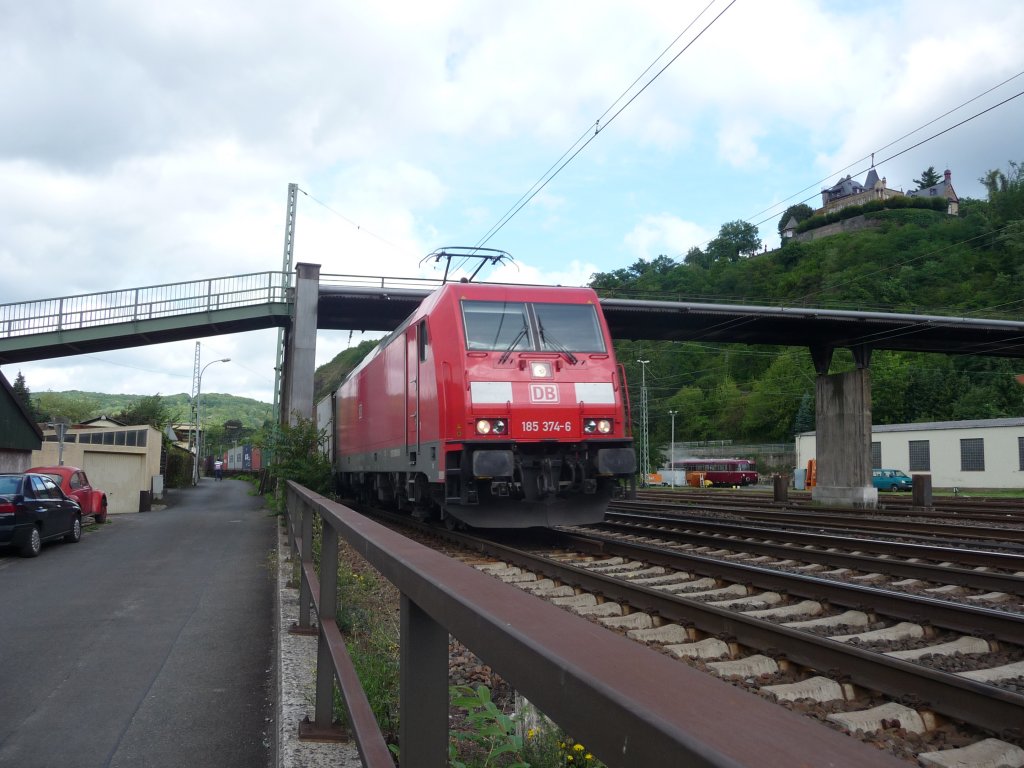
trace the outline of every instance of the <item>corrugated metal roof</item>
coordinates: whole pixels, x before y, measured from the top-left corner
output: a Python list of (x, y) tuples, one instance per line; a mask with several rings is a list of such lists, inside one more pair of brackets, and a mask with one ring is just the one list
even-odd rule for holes
[(996, 419), (985, 419), (954, 421), (930, 422), (924, 422), (908, 424), (876, 425), (872, 427), (874, 432), (922, 431), (929, 430), (990, 428), (1024, 426), (1024, 418), (1000, 418)]
[[(1024, 418), (1005, 418), (913, 423), (906, 424), (872, 425), (872, 433), (916, 431), (965, 429), (1011, 427), (1024, 427)], [(799, 433), (801, 437), (815, 435), (815, 431)]]

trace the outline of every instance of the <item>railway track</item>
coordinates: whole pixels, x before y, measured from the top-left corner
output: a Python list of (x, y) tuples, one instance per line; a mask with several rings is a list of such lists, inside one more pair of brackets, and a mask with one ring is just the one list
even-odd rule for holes
[(887, 533), (897, 536), (952, 543), (965, 542), (990, 546), (993, 541), (1007, 548), (1024, 548), (1024, 520), (980, 521), (968, 518), (938, 519), (928, 516), (885, 515), (872, 511), (832, 508), (789, 509), (785, 507), (776, 508), (769, 503), (720, 503), (712, 506), (693, 504), (681, 505), (673, 502), (642, 500), (632, 501), (616, 500), (609, 505), (608, 515), (627, 514), (660, 515), (665, 518), (718, 519), (724, 516), (775, 526), (791, 526), (807, 528), (841, 530), (851, 533), (872, 535)]
[(787, 542), (779, 531), (751, 532), (749, 524), (707, 531), (669, 530), (663, 520), (632, 521), (548, 534), (541, 540), (523, 533), (502, 541), (448, 532), (444, 538), (470, 550), (457, 556), (478, 568), (680, 660), (884, 747), (921, 765), (1024, 766), (1024, 555), (850, 538), (840, 534), (794, 532)]
[[(887, 492), (879, 491), (877, 508), (870, 510), (858, 508), (828, 507), (832, 510), (870, 515), (891, 515), (895, 513), (908, 516), (955, 521), (968, 520), (1000, 524), (1011, 523), (1017, 524), (1024, 523), (1024, 499), (1012, 499), (977, 496), (934, 497), (932, 505), (927, 509), (914, 508), (911, 493)], [(698, 507), (709, 509), (725, 506), (753, 506), (761, 508), (804, 509), (820, 508), (813, 501), (810, 492), (789, 490), (786, 501), (773, 501), (772, 489), (746, 490), (716, 489), (707, 490), (692, 488), (678, 489), (637, 490), (637, 501), (669, 503), (681, 507)]]

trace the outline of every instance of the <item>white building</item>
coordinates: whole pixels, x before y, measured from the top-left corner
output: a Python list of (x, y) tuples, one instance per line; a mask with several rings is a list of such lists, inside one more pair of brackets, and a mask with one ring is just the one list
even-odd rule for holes
[[(900, 469), (909, 474), (931, 474), (933, 488), (1024, 488), (1024, 418), (997, 419), (872, 426), (872, 467)], [(813, 431), (796, 436), (796, 464), (798, 468), (806, 468), (808, 460), (816, 457), (816, 436)]]

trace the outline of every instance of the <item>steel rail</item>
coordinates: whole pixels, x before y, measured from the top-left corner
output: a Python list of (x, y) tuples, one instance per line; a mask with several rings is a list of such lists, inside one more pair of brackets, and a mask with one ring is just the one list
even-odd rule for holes
[[(735, 639), (739, 644), (781, 655), (800, 665), (853, 679), (856, 683), (902, 701), (910, 697), (924, 707), (995, 733), (1014, 733), (1024, 721), (1024, 695), (929, 668), (729, 610), (627, 582), (494, 542), (456, 534), (450, 535), (456, 541), (545, 576), (659, 616), (668, 621), (698, 628), (713, 635)], [(934, 601), (915, 601), (849, 584), (844, 603), (862, 605), (855, 597), (883, 602), (880, 612), (921, 622), (924, 608), (934, 609), (951, 628), (972, 634), (980, 631), (963, 617), (989, 622), (992, 612), (977, 608), (959, 615)], [(813, 597), (817, 590), (815, 583), (826, 580), (759, 569), (686, 554), (681, 559), (736, 581)], [(679, 559), (655, 548), (596, 540), (589, 542), (578, 536), (567, 535), (564, 541), (606, 554), (628, 554), (653, 563), (675, 561), (675, 567), (681, 567)], [(1008, 624), (1003, 613), (995, 627), (1016, 627), (1002, 630), (1005, 636), (1022, 639), (1024, 616)]]
[[(648, 534), (662, 539), (722, 547), (731, 546), (762, 555), (784, 558), (797, 558), (810, 562), (855, 569), (867, 572), (878, 571), (909, 578), (919, 578), (990, 591), (999, 591), (1024, 595), (1024, 577), (1015, 573), (998, 573), (922, 562), (910, 563), (875, 556), (840, 552), (836, 548), (909, 558), (929, 558), (943, 563), (953, 561), (979, 568), (1001, 568), (1024, 572), (1024, 555), (956, 549), (910, 543), (894, 542), (763, 528), (719, 521), (696, 523), (689, 528), (700, 527), (704, 531), (680, 530), (667, 530), (662, 525), (631, 521), (620, 522), (614, 516), (603, 523), (588, 527), (589, 532), (609, 529)], [(751, 536), (771, 537), (775, 541), (782, 539), (784, 544), (750, 540)], [(815, 546), (820, 549), (795, 548), (799, 544)]]
[[(886, 519), (870, 515), (856, 515), (839, 512), (819, 513), (770, 510), (760, 507), (717, 506), (714, 511), (739, 515), (749, 519), (772, 523), (810, 526), (827, 525), (832, 528), (877, 532), (889, 532), (900, 535), (952, 536), (960, 540), (971, 538), (980, 541), (998, 540), (1002, 543), (1024, 544), (1024, 530), (1009, 528), (985, 528), (978, 526), (917, 523), (917, 530), (911, 529), (906, 521)], [(683, 511), (677, 504), (654, 502), (640, 502), (616, 500), (609, 505), (610, 512), (638, 511), (666, 513), (673, 509)]]
[[(910, 517), (998, 522), (1024, 522), (1024, 499), (1011, 499), (988, 498), (983, 500), (943, 497), (935, 497), (931, 506), (926, 508), (914, 507), (911, 494), (880, 493), (877, 507), (870, 509), (829, 505), (828, 510), (879, 516), (897, 514)], [(745, 504), (783, 509), (824, 509), (811, 499), (810, 493), (790, 492), (786, 501), (775, 501), (771, 495), (771, 490), (743, 491), (687, 489), (682, 491), (681, 490), (638, 491), (637, 500), (644, 502), (670, 502), (688, 506), (714, 507), (723, 504), (733, 506)]]

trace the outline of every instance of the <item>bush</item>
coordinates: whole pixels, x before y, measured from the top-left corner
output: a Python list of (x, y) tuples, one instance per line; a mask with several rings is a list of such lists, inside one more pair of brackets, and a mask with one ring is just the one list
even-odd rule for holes
[[(900, 195), (882, 200), (873, 200), (860, 205), (848, 206), (827, 214), (817, 214), (801, 222), (796, 228), (796, 233), (803, 233), (830, 224), (867, 214), (874, 214), (871, 218), (884, 212), (905, 209), (920, 209), (926, 211), (946, 211), (948, 203), (945, 197), (911, 197)], [(919, 217), (906, 223), (923, 224), (932, 223), (932, 218)]]

